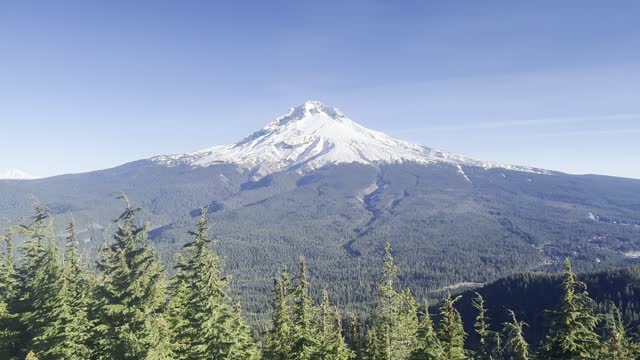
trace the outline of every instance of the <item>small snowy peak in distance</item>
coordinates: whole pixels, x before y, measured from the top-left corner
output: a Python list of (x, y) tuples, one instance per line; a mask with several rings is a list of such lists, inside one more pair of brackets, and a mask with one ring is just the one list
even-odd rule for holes
[(4, 170), (0, 170), (0, 180), (25, 180), (36, 179), (37, 177), (19, 169), (6, 169)]
[(257, 177), (280, 171), (294, 171), (305, 172), (332, 164), (354, 163), (371, 164), (413, 162), (423, 164), (447, 163), (452, 165), (473, 166), (488, 168), (503, 168), (528, 172), (545, 173), (545, 170), (480, 161), (462, 156), (435, 150), (429, 147), (400, 140), (380, 132), (366, 128), (352, 120), (338, 109), (316, 101), (308, 101), (301, 105), (290, 109), (288, 113), (278, 118), (260, 130), (234, 144), (215, 146), (190, 153), (153, 157), (152, 161), (167, 166), (187, 165), (194, 167), (205, 167), (223, 163), (235, 164), (250, 171)]

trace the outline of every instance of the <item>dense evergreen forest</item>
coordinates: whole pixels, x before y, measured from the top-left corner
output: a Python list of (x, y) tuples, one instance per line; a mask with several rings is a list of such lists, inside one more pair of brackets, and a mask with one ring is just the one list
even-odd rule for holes
[[(431, 316), (428, 301), (419, 303), (408, 289), (400, 289), (397, 284), (398, 272), (389, 243), (385, 248), (385, 257), (372, 308), (362, 314), (344, 314), (334, 305), (327, 290), (322, 291), (319, 299), (314, 298), (305, 259), (300, 258), (298, 269), (291, 275), (286, 267), (273, 282), (271, 322), (268, 327), (251, 327), (244, 319), (241, 307), (231, 297), (223, 261), (215, 249), (215, 241), (209, 237), (206, 208), (201, 211), (200, 220), (190, 232), (191, 239), (176, 256), (174, 269), (170, 272), (163, 268), (153, 245), (148, 238), (149, 226), (138, 222), (139, 209), (131, 206), (123, 195), (127, 207), (116, 221), (117, 230), (113, 238), (102, 246), (95, 267), (78, 252), (77, 232), (73, 223), (66, 228), (67, 240), (62, 248), (57, 242), (52, 219), (42, 206), (38, 206), (29, 224), (9, 227), (3, 236), (0, 263), (0, 359), (149, 359), (230, 359), (321, 360), (516, 359), (638, 359), (640, 347), (627, 328), (628, 317), (638, 310), (616, 301), (623, 295), (601, 298), (613, 300), (600, 305), (591, 298), (584, 279), (576, 277), (567, 258), (557, 289), (547, 293), (556, 298), (547, 309), (544, 322), (535, 322), (535, 331), (545, 334), (533, 347), (527, 343), (529, 327), (521, 314), (526, 311), (527, 302), (512, 303), (525, 308), (503, 308), (499, 317), (489, 303), (498, 297), (487, 288), (473, 294), (470, 301), (475, 313), (465, 325), (460, 309), (466, 315), (464, 303), (469, 297), (448, 295), (436, 308), (438, 312)], [(512, 281), (509, 293), (524, 291), (531, 282)], [(27, 241), (18, 250), (13, 246), (16, 236)], [(555, 287), (536, 287), (541, 293)]]

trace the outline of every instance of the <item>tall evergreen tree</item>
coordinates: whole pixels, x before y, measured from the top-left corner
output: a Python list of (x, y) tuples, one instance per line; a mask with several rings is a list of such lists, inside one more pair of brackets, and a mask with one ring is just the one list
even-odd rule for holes
[(512, 320), (509, 322), (503, 324), (503, 332), (505, 333), (506, 341), (505, 340), (506, 359), (513, 360), (527, 360), (530, 358), (529, 351), (529, 347), (524, 337), (523, 327), (527, 325), (524, 321), (518, 321), (513, 310), (508, 310), (510, 316)]
[(227, 292), (227, 280), (223, 275), (223, 261), (210, 247), (211, 241), (208, 237), (208, 223), (206, 217), (207, 211), (205, 207), (201, 212), (200, 220), (196, 230), (189, 233), (195, 237), (193, 241), (185, 245), (186, 261), (184, 268), (187, 285), (187, 306), (185, 314), (188, 324), (186, 342), (187, 358), (194, 360), (206, 359), (217, 360), (228, 359), (244, 353), (250, 359), (257, 351), (256, 345), (250, 338), (249, 332), (240, 317), (239, 311), (233, 311), (230, 306)]
[(12, 232), (9, 228), (4, 236), (0, 236), (0, 276), (0, 358), (6, 358), (8, 359), (17, 353), (18, 341), (20, 329), (18, 322), (18, 316), (13, 312), (14, 310), (18, 295), (18, 290), (17, 273), (15, 263)]
[(595, 330), (599, 320), (594, 314), (594, 302), (589, 296), (586, 290), (586, 285), (578, 280), (572, 269), (570, 260), (566, 258), (563, 279), (563, 295), (561, 308), (556, 311), (551, 311), (551, 326), (550, 331), (540, 352), (540, 356), (545, 359), (598, 359), (600, 339)]
[(147, 237), (148, 225), (140, 226), (136, 223), (136, 216), (140, 209), (131, 207), (126, 196), (121, 196), (127, 203), (126, 209), (116, 221), (118, 228), (114, 236), (114, 242), (101, 250), (100, 259), (97, 264), (101, 274), (96, 293), (97, 300), (95, 305), (96, 321), (96, 339), (95, 343), (97, 359), (143, 359), (154, 349), (159, 346), (156, 323), (156, 315), (160, 313), (165, 301), (165, 282), (164, 273), (151, 243)]
[(293, 339), (293, 328), (292, 317), (289, 304), (291, 295), (290, 293), (291, 285), (287, 268), (285, 266), (279, 278), (274, 280), (274, 286), (273, 293), (274, 295), (272, 319), (272, 328), (269, 333), (265, 346), (264, 357), (268, 359), (279, 360), (292, 360), (292, 354), (291, 352)]
[(67, 229), (66, 250), (64, 258), (62, 288), (59, 290), (62, 296), (62, 301), (59, 305), (58, 310), (60, 314), (55, 323), (50, 324), (52, 333), (57, 337), (57, 342), (43, 353), (43, 358), (88, 359), (91, 354), (88, 342), (91, 337), (92, 327), (88, 317), (90, 291), (93, 285), (88, 271), (79, 254), (76, 228), (72, 221)]
[(318, 343), (315, 332), (315, 310), (313, 306), (313, 301), (309, 294), (309, 283), (307, 273), (306, 261), (304, 257), (301, 257), (299, 263), (299, 272), (296, 278), (296, 284), (293, 295), (294, 296), (293, 311), (293, 333), (292, 354), (294, 359), (299, 360), (307, 360), (312, 359), (313, 355), (317, 350)]
[(372, 360), (407, 360), (415, 349), (418, 324), (416, 303), (408, 289), (401, 292), (396, 291), (394, 285), (397, 275), (397, 269), (391, 251), (391, 247), (388, 242), (385, 246), (385, 257), (383, 267), (383, 277), (378, 289), (375, 300), (375, 304), (372, 315), (372, 321), (367, 340), (367, 350), (368, 358)]
[(176, 360), (188, 360), (189, 347), (190, 325), (187, 316), (188, 300), (189, 302), (188, 284), (189, 280), (185, 269), (186, 265), (184, 257), (178, 253), (175, 257), (176, 264), (174, 276), (170, 284), (169, 291), (170, 299), (166, 310), (167, 324), (171, 341), (172, 347)]
[(479, 292), (475, 292), (472, 304), (478, 312), (474, 326), (474, 328), (479, 337), (479, 345), (477, 351), (476, 358), (482, 360), (490, 360), (498, 358), (500, 355), (500, 342), (499, 333), (490, 330), (488, 317), (484, 299)]
[(353, 313), (349, 313), (348, 320), (348, 341), (350, 349), (354, 352), (353, 359), (358, 360), (364, 359), (365, 355), (365, 341), (363, 331), (360, 320), (358, 319), (357, 315)]
[(417, 345), (410, 358), (412, 360), (447, 360), (444, 355), (443, 349), (434, 329), (433, 322), (429, 313), (429, 305), (427, 299), (424, 302), (424, 312), (420, 320), (420, 321), (417, 333)]
[(21, 233), (28, 238), (24, 263), (21, 273), (21, 279), (23, 287), (21, 302), (22, 311), (21, 319), (26, 329), (27, 339), (26, 346), (33, 349), (34, 353), (42, 359), (56, 359), (61, 358), (65, 339), (66, 325), (65, 316), (68, 310), (65, 306), (65, 281), (62, 260), (55, 242), (55, 238), (52, 221), (42, 205), (36, 205), (36, 213), (30, 225), (20, 226)]
[(175, 360), (179, 358), (176, 351), (171, 335), (171, 330), (170, 326), (166, 320), (164, 314), (153, 314), (150, 323), (153, 331), (149, 332), (150, 342), (155, 345), (150, 348), (145, 357), (144, 360)]
[(347, 360), (351, 358), (352, 353), (346, 346), (342, 333), (341, 319), (337, 310), (330, 304), (328, 291), (325, 289), (322, 294), (322, 299), (319, 310), (318, 332), (319, 342), (317, 350), (313, 358), (319, 360)]
[(467, 359), (464, 349), (464, 343), (466, 335), (463, 326), (460, 314), (455, 308), (455, 304), (461, 297), (452, 298), (450, 294), (442, 303), (441, 308), (441, 321), (438, 333), (438, 337), (442, 345), (446, 359), (453, 360)]
[(231, 338), (235, 341), (231, 347), (229, 353), (224, 360), (256, 360), (260, 359), (260, 355), (258, 351), (255, 343), (250, 334), (250, 329), (242, 319), (242, 310), (240, 304), (235, 304), (229, 323), (232, 330)]
[(600, 357), (604, 359), (615, 360), (634, 359), (640, 356), (640, 348), (637, 344), (633, 344), (628, 337), (627, 334), (620, 310), (612, 303), (610, 313), (605, 316), (605, 333), (604, 344)]

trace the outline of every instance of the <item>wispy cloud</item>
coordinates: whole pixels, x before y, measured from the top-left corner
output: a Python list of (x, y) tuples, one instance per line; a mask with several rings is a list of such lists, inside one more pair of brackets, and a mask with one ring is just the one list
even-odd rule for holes
[(552, 137), (556, 136), (561, 137), (571, 136), (590, 135), (615, 135), (640, 134), (640, 128), (627, 128), (619, 129), (613, 128), (615, 129), (606, 129), (584, 130), (571, 131), (565, 132), (543, 133), (536, 134), (536, 136), (548, 136)]
[(471, 130), (496, 129), (518, 127), (524, 127), (544, 125), (563, 124), (575, 124), (593, 122), (610, 121), (629, 120), (640, 119), (640, 113), (629, 113), (625, 114), (615, 114), (588, 116), (572, 117), (545, 118), (522, 120), (492, 121), (457, 124), (427, 127), (421, 127), (406, 129), (401, 129), (393, 131), (395, 133), (412, 133), (417, 131), (440, 132), (460, 131)]

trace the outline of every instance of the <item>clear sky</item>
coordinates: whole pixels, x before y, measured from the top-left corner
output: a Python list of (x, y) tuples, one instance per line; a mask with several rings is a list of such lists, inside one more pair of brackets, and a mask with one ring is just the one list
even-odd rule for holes
[(640, 2), (572, 0), (526, 1), (164, 1), (24, 1), (0, 1), (0, 169), (17, 168), (41, 176), (105, 168), (159, 154), (183, 152), (236, 141), (306, 100), (318, 100), (337, 107), (363, 125), (409, 141), (486, 160), (534, 166), (575, 173), (595, 173), (640, 178)]

